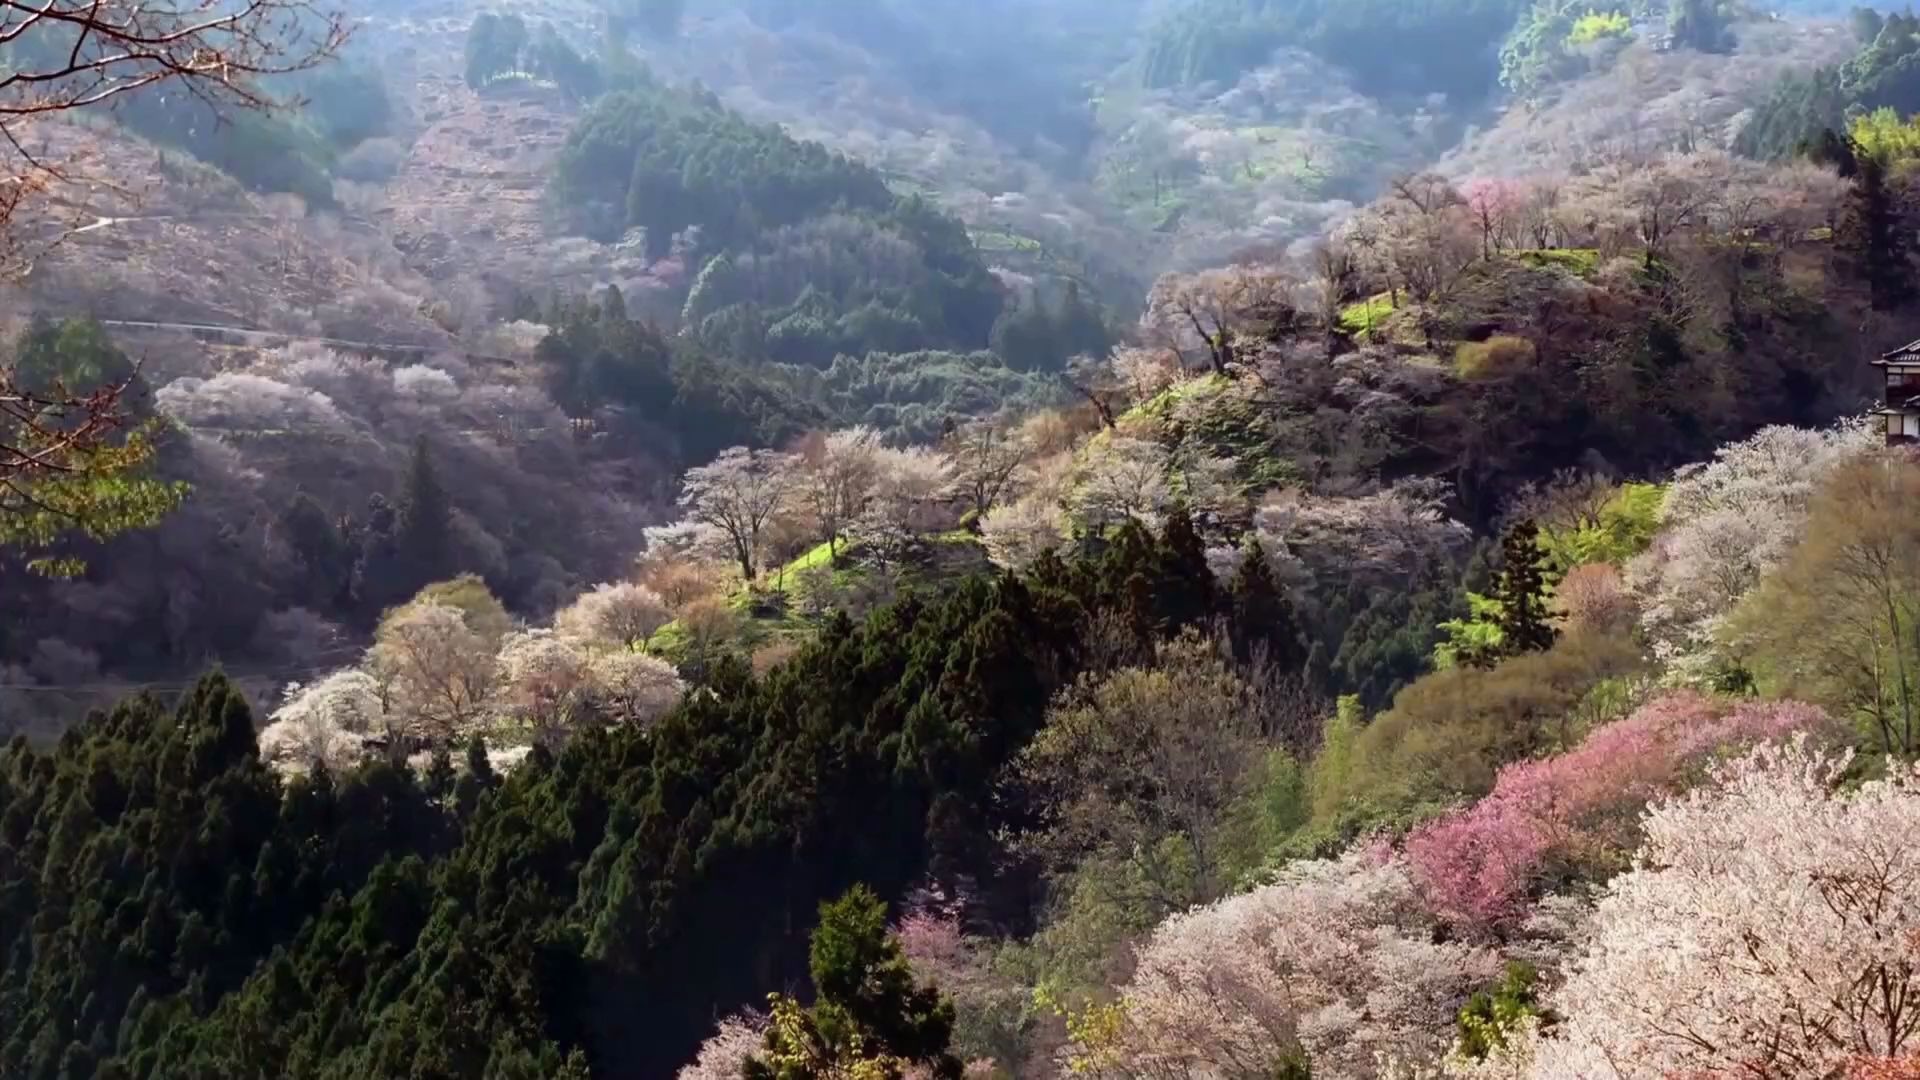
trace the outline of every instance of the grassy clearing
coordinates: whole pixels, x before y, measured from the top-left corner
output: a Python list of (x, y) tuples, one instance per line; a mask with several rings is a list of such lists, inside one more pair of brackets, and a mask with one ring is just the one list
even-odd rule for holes
[(1563, 249), (1535, 249), (1516, 251), (1514, 256), (1525, 264), (1539, 268), (1555, 268), (1562, 269), (1581, 277), (1589, 277), (1596, 271), (1599, 263), (1599, 253), (1596, 249), (1584, 248), (1567, 248)]
[(1383, 292), (1366, 299), (1349, 304), (1340, 311), (1339, 322), (1341, 329), (1351, 335), (1373, 335), (1384, 320), (1396, 310), (1395, 299), (1393, 292)]
[(787, 564), (780, 573), (786, 575), (792, 575), (824, 565), (830, 565), (833, 559), (834, 545), (830, 542), (823, 542), (802, 554)]
[(1230, 385), (1230, 381), (1217, 373), (1211, 373), (1201, 377), (1183, 380), (1132, 408), (1122, 419), (1144, 417), (1159, 420), (1169, 416), (1176, 406), (1203, 396), (1211, 396), (1225, 389)]

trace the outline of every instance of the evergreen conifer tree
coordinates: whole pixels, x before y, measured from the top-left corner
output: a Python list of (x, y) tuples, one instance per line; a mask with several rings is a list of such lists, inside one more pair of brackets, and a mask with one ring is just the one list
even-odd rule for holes
[(1899, 203), (1889, 186), (1887, 163), (1872, 154), (1858, 153), (1853, 156), (1855, 171), (1838, 232), (1838, 245), (1852, 264), (1856, 276), (1867, 282), (1872, 308), (1882, 311), (1897, 309), (1914, 298), (1915, 288), (1912, 246)]
[(444, 578), (453, 570), (451, 501), (440, 480), (426, 439), (423, 435), (416, 441), (398, 522), (397, 555), (415, 587)]
[(840, 899), (821, 905), (820, 922), (811, 939), (809, 968), (818, 999), (810, 1010), (782, 994), (771, 997), (773, 1020), (767, 1034), (764, 1052), (746, 1063), (747, 1080), (814, 1080), (850, 1076), (898, 1077), (916, 1065), (938, 1080), (958, 1080), (962, 1063), (948, 1051), (954, 1020), (953, 1008), (933, 986), (918, 986), (897, 941), (887, 933), (885, 904), (865, 885), (857, 885)]
[(1532, 520), (1526, 520), (1513, 525), (1503, 541), (1503, 566), (1497, 581), (1493, 598), (1498, 602), (1503, 654), (1509, 656), (1541, 651), (1551, 647), (1557, 635), (1549, 620), (1547, 605), (1547, 555), (1539, 542), (1539, 528)]
[(1113, 341), (1098, 307), (1085, 299), (1078, 283), (1069, 281), (1065, 288), (1060, 308), (1055, 319), (1057, 340), (1067, 356), (1087, 355), (1097, 357), (1105, 356), (1112, 347)]
[(1281, 589), (1262, 546), (1257, 539), (1250, 542), (1230, 589), (1236, 655), (1244, 664), (1262, 652), (1266, 660), (1281, 672), (1294, 673), (1302, 670), (1308, 659), (1297, 620), (1287, 598)]
[(356, 552), (340, 529), (319, 504), (306, 491), (298, 491), (281, 516), (289, 544), (304, 565), (303, 600), (317, 609), (344, 608), (351, 605)]
[(1196, 624), (1212, 614), (1215, 598), (1215, 580), (1207, 560), (1205, 543), (1196, 529), (1189, 513), (1184, 507), (1177, 507), (1168, 514), (1160, 543), (1155, 551), (1158, 564), (1155, 584), (1159, 602), (1158, 616), (1165, 630)]
[(467, 745), (465, 757), (466, 769), (455, 782), (454, 793), (456, 812), (461, 820), (469, 820), (478, 809), (483, 795), (497, 784), (497, 778), (491, 766), (484, 739), (476, 735)]

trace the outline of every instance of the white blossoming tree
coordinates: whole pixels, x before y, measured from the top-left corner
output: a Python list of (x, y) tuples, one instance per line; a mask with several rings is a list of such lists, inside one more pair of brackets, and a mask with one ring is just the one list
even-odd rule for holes
[(1358, 849), (1337, 860), (1293, 863), (1272, 884), (1166, 920), (1140, 953), (1138, 968), (1108, 1022), (1074, 1023), (1079, 1039), (1070, 1052), (1080, 1070), (1107, 1077), (1144, 1078), (1269, 1076), (1304, 1050), (1316, 1076), (1372, 1077), (1376, 1059), (1389, 1056), (1407, 1062), (1438, 1062), (1449, 1046), (1458, 1009), (1500, 966), (1493, 952), (1472, 945), (1437, 941), (1432, 918), (1422, 907), (1405, 862)]
[(417, 600), (389, 614), (381, 623), (364, 668), (377, 684), (387, 711), (398, 717), (407, 734), (435, 742), (448, 742), (471, 732), (486, 715), (495, 685), (495, 651), (489, 638), (469, 624), (469, 616), (459, 608), (435, 600)]
[(644, 727), (653, 723), (671, 711), (684, 694), (685, 686), (672, 665), (656, 657), (637, 652), (615, 651), (596, 655), (591, 662), (591, 675), (597, 702), (606, 719), (611, 722)]
[(1093, 532), (1131, 521), (1156, 529), (1174, 497), (1169, 480), (1171, 456), (1166, 448), (1155, 441), (1112, 433), (1089, 445), (1081, 460), (1076, 483), (1069, 496), (1069, 510), (1078, 528)]
[(828, 544), (830, 554), (837, 554), (839, 541), (866, 505), (878, 477), (881, 446), (878, 434), (870, 428), (859, 427), (817, 435), (803, 441), (798, 457), (800, 465), (796, 483), (797, 500)]
[(954, 488), (968, 509), (982, 518), (1018, 495), (1030, 483), (1029, 466), (1036, 454), (1035, 441), (1026, 430), (1002, 419), (980, 419), (961, 425), (946, 440), (942, 447), (954, 471)]
[(557, 745), (584, 716), (592, 697), (592, 660), (576, 643), (549, 630), (528, 630), (507, 636), (496, 659), (500, 685), (495, 703), (505, 720), (525, 726), (536, 742)]
[(287, 688), (287, 702), (271, 716), (271, 722), (258, 736), (261, 758), (288, 773), (302, 773), (320, 765), (335, 773), (350, 768), (362, 758), (367, 739), (385, 733), (387, 720), (378, 683), (363, 671), (348, 669), (327, 676), (309, 685), (293, 684)]
[(1459, 552), (1471, 537), (1469, 529), (1445, 515), (1445, 486), (1433, 482), (1413, 481), (1360, 497), (1323, 496), (1288, 490), (1271, 495), (1255, 513), (1256, 532), (1266, 554), (1293, 577), (1310, 576), (1321, 581), (1355, 577), (1382, 585), (1414, 578), (1420, 569)]
[(1643, 623), (1659, 654), (1672, 661), (1708, 651), (1723, 618), (1794, 545), (1805, 523), (1808, 506), (1823, 480), (1841, 465), (1858, 458), (1872, 448), (1875, 438), (1865, 424), (1851, 423), (1826, 431), (1771, 426), (1743, 441), (1721, 448), (1710, 462), (1681, 471), (1671, 485), (1661, 508), (1662, 529), (1650, 550), (1630, 563), (1628, 583), (1643, 601)]
[(664, 599), (652, 589), (628, 582), (598, 585), (556, 616), (555, 629), (561, 636), (591, 646), (615, 646), (629, 651), (644, 648), (661, 628), (672, 620), (672, 613)]
[(1048, 550), (1059, 548), (1065, 541), (1062, 512), (1057, 507), (1041, 497), (1029, 496), (989, 511), (980, 521), (981, 541), (993, 563), (1005, 569), (1023, 571)]
[(712, 462), (689, 470), (684, 478), (680, 504), (689, 522), (712, 529), (724, 538), (730, 556), (749, 583), (755, 579), (769, 527), (775, 516), (789, 509), (799, 473), (798, 460), (791, 455), (736, 447), (726, 450)]
[(716, 1030), (701, 1046), (694, 1062), (681, 1068), (676, 1080), (739, 1080), (743, 1075), (747, 1061), (763, 1051), (768, 1018), (762, 1013), (746, 1012), (721, 1019)]
[(1838, 785), (1848, 758), (1820, 754), (1805, 739), (1760, 749), (1717, 771), (1712, 783), (1651, 810), (1637, 868), (1613, 881), (1597, 907), (1593, 943), (1551, 1002), (1565, 1020), (1556, 1034), (1522, 1050), (1534, 1057), (1531, 1075), (1540, 1078), (1603, 1076), (1634, 1080), (1684, 1076), (1742, 1076), (1762, 1080), (1843, 1075), (1860, 1061), (1912, 1058), (1920, 1048), (1920, 851), (1911, 840), (1920, 828), (1920, 771), (1901, 765), (1888, 777), (1846, 792)]
[(922, 448), (903, 450), (880, 448), (874, 455), (874, 480), (871, 492), (852, 524), (851, 533), (874, 561), (884, 567), (898, 563), (916, 538), (952, 521), (941, 513), (950, 504), (955, 480), (951, 463), (944, 455)]

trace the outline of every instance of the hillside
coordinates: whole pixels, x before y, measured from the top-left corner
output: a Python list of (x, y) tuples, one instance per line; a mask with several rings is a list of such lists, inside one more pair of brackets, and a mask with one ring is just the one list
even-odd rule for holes
[[(0, 233), (33, 258), (0, 297), (0, 1077), (28, 1080), (1587, 1080), (1910, 1080), (1918, 1074), (1920, 643), (1918, 376), (1874, 365), (1920, 324), (1920, 21), (1810, 0), (1773, 11), (1733, 0), (710, 0), (354, 3), (339, 22), (297, 0), (259, 0), (204, 26), (134, 0), (108, 0), (0, 33), (0, 95)], [(163, 25), (160, 56), (95, 53)]]
[(252, 194), (214, 170), (111, 129), (48, 122), (37, 129), (48, 154), (85, 161), (90, 189), (85, 196), (70, 192), (26, 228), (39, 230), (76, 222), (80, 229), (35, 262), (23, 285), (8, 301), (14, 314), (91, 315), (104, 319), (201, 323), (428, 346), (450, 344), (450, 336), (421, 313), (431, 289), (401, 265), (384, 231), (349, 214), (310, 214), (295, 196)]

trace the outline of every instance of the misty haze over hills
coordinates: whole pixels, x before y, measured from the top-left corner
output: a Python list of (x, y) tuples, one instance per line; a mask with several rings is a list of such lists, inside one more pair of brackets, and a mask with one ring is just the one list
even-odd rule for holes
[(1719, 1077), (1909, 1080), (1918, 1075), (1920, 651), (1919, 397), (1920, 79), (1920, 17), (1824, 0), (346, 0), (0, 1), (0, 895), (0, 1078), (262, 1079), (1451, 1080)]

